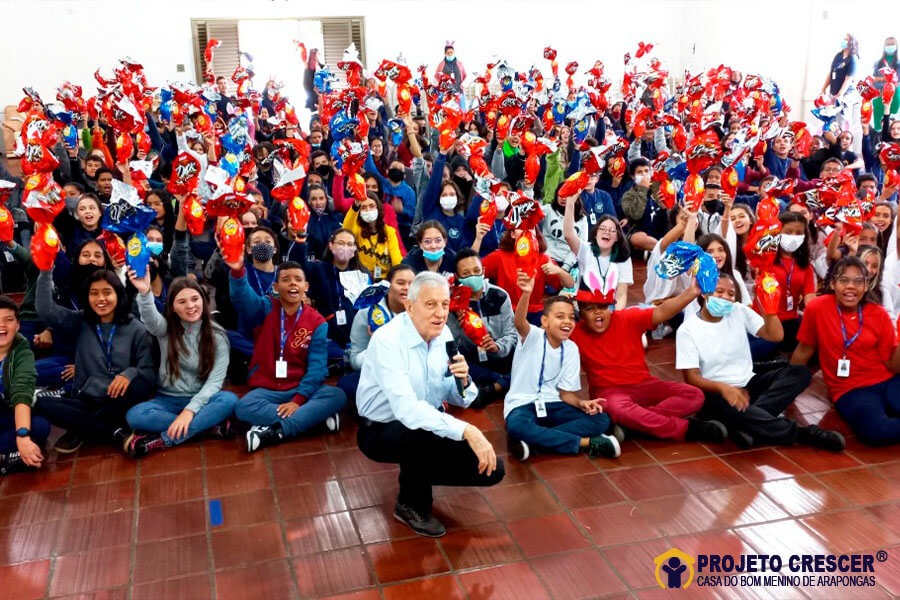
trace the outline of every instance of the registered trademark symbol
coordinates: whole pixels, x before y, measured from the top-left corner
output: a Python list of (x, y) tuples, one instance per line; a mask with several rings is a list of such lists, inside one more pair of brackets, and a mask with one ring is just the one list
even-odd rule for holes
[(880, 562), (884, 562), (887, 560), (888, 556), (887, 552), (883, 550), (881, 550), (876, 553), (876, 559)]

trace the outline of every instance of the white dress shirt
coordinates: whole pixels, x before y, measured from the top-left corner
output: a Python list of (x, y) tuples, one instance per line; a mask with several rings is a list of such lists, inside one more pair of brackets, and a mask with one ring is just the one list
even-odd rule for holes
[(372, 335), (363, 364), (357, 391), (357, 406), (360, 417), (383, 423), (399, 421), (409, 429), (421, 429), (449, 439), (462, 440), (467, 423), (441, 411), (444, 401), (466, 407), (474, 401), (479, 391), (471, 379), (463, 397), (459, 395), (454, 377), (449, 375), (445, 342), (454, 339), (446, 324), (440, 335), (429, 343), (425, 342), (414, 326), (407, 313), (402, 313), (380, 328)]

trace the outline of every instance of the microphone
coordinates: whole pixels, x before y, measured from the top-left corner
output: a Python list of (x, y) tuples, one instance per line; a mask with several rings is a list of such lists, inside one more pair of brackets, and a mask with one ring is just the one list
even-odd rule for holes
[[(446, 351), (450, 362), (454, 362), (454, 358), (459, 352), (458, 347), (454, 340), (450, 340), (446, 342)], [(465, 384), (460, 378), (454, 376), (454, 378), (459, 395), (464, 397)]]

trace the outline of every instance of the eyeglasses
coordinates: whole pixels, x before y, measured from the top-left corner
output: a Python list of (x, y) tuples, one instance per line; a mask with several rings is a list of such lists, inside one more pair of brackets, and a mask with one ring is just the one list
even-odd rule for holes
[(617, 234), (617, 230), (613, 228), (598, 228), (598, 233), (609, 234)]
[(840, 284), (845, 286), (849, 285), (860, 286), (865, 286), (867, 279), (863, 276), (858, 277), (840, 276), (836, 278), (836, 282)]
[(353, 242), (332, 242), (332, 243), (335, 247), (348, 248), (355, 248), (356, 244)]

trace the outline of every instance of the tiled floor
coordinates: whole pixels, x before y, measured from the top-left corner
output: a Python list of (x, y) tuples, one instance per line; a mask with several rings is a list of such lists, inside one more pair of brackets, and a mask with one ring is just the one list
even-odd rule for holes
[[(50, 464), (40, 472), (7, 477), (0, 485), (0, 597), (5, 600), (56, 597), (107, 599), (296, 598), (411, 599), (642, 598), (886, 598), (900, 596), (900, 451), (868, 448), (851, 439), (842, 456), (800, 447), (739, 450), (730, 444), (713, 445), (627, 440), (619, 460), (542, 456), (523, 464), (508, 460), (506, 481), (493, 489), (438, 489), (435, 511), (450, 528), (447, 536), (437, 540), (418, 538), (391, 517), (396, 491), (396, 467), (368, 462), (355, 448), (355, 425), (348, 417), (340, 434), (324, 435), (247, 455), (238, 442), (207, 441), (134, 461), (106, 449), (93, 447), (67, 459), (50, 452)], [(690, 554), (805, 553), (888, 551), (889, 561), (877, 565), (877, 587), (854, 589), (726, 588), (715, 591), (698, 587), (672, 593), (659, 589), (653, 577), (653, 557), (674, 546)], [(788, 414), (803, 422), (842, 426), (824, 398), (822, 380), (818, 378)], [(495, 405), (473, 415), (504, 454), (501, 406)], [(674, 378), (672, 341), (651, 342), (650, 359), (656, 371)], [(221, 506), (221, 525), (211, 525), (210, 502)]]

